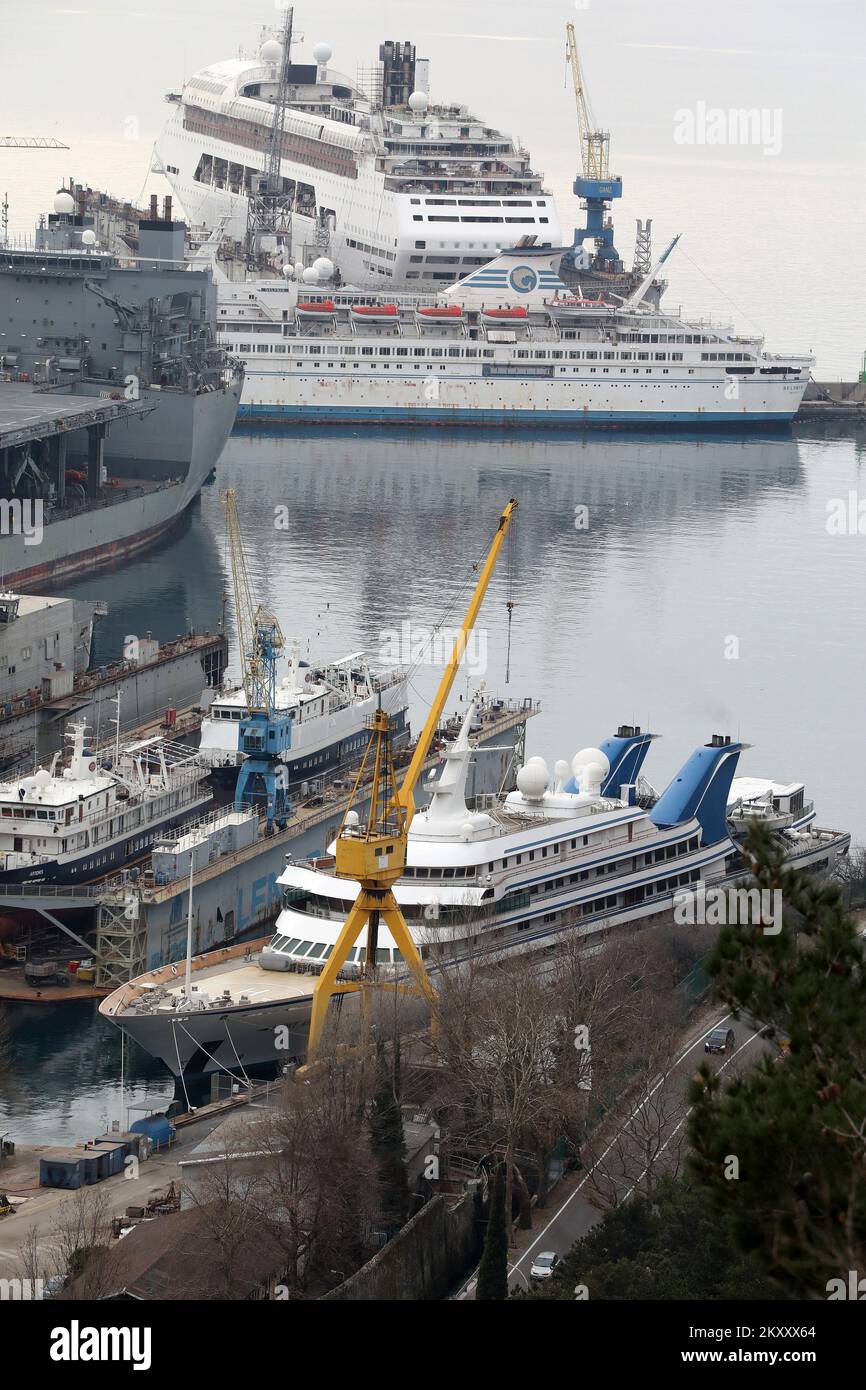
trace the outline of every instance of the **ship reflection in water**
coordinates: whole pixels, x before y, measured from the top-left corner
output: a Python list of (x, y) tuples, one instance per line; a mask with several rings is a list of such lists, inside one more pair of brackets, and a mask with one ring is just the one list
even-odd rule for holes
[[(468, 679), (454, 689), (465, 696), (483, 677), (490, 692), (530, 694), (543, 703), (529, 730), (528, 751), (554, 762), (564, 748), (596, 743), (622, 721), (655, 729), (665, 737), (654, 749), (654, 782), (665, 784), (692, 749), (719, 729), (756, 746), (743, 760), (743, 772), (803, 779), (829, 823), (850, 829), (855, 841), (866, 838), (859, 745), (845, 735), (860, 719), (861, 660), (850, 614), (859, 611), (863, 559), (859, 538), (827, 533), (828, 504), (858, 487), (858, 450), (853, 438), (727, 438), (556, 436), (479, 432), (310, 431), (235, 433), (218, 467), (218, 487), (235, 487), (244, 519), (253, 588), (276, 613), (286, 635), (317, 661), (364, 648), (373, 658), (393, 654), (395, 635), (434, 628), (483, 551), (496, 518), (510, 495), (521, 499), (519, 520), (485, 603)], [(97, 640), (113, 652), (124, 634), (150, 629), (163, 641), (190, 627), (217, 626), (228, 581), (219, 488), (208, 488), (194, 508), (186, 532), (139, 561), (74, 587), (74, 593), (110, 601), (110, 618), (97, 629)], [(439, 669), (423, 666), (413, 679), (411, 713), (415, 728), (439, 678)], [(505, 686), (508, 597), (514, 600), (509, 687)], [(46, 1067), (43, 1074), (60, 1110), (60, 1084)], [(232, 673), (239, 674), (232, 631)]]

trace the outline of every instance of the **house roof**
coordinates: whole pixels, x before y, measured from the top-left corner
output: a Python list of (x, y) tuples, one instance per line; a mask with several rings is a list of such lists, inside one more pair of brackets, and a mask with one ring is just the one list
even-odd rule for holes
[[(251, 1214), (247, 1230), (238, 1230), (238, 1221), (244, 1221), (239, 1206), (233, 1207), (231, 1218), (221, 1203), (209, 1203), (140, 1223), (113, 1248), (110, 1284), (115, 1293), (143, 1300), (172, 1300), (243, 1299), (252, 1297), (269, 1279), (283, 1276), (286, 1262), (278, 1242), (264, 1224)], [(65, 1299), (85, 1298), (86, 1275), (75, 1280), (61, 1296)], [(230, 1222), (231, 1244), (221, 1242), (218, 1231)], [(220, 1267), (228, 1258), (230, 1262), (229, 1279)]]

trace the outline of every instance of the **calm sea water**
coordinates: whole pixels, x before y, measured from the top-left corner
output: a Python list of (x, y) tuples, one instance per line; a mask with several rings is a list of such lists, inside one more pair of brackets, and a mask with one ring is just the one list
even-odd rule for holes
[[(804, 429), (790, 437), (698, 440), (670, 437), (365, 432), (243, 433), (233, 436), (218, 469), (218, 485), (206, 488), (181, 534), (136, 562), (80, 583), (66, 592), (107, 600), (111, 613), (97, 628), (97, 660), (115, 656), (125, 634), (151, 631), (164, 640), (190, 627), (217, 624), (229, 582), (219, 487), (236, 487), (256, 594), (278, 614), (284, 633), (315, 661), (364, 650), (386, 656), (405, 622), (413, 632), (460, 619), (472, 563), (483, 554), (508, 497), (520, 499), (519, 519), (481, 613), (472, 675), (458, 678), (457, 694), (468, 695), (483, 675), (488, 691), (542, 700), (542, 712), (529, 726), (528, 751), (553, 761), (610, 736), (620, 722), (636, 722), (661, 735), (645, 766), (650, 781), (663, 788), (696, 746), (720, 731), (755, 745), (740, 762), (743, 772), (805, 782), (823, 823), (846, 828), (866, 841), (866, 753), (862, 736), (863, 658), (859, 630), (866, 536), (828, 533), (828, 506), (863, 487), (866, 433), (824, 437)], [(74, 1138), (120, 1113), (118, 1036), (89, 1007), (15, 1010), (16, 1078), (12, 1093), (0, 1096), (0, 1124), (22, 1139)], [(127, 1065), (139, 1099), (171, 1096), (158, 1068), (139, 1053)], [(413, 679), (412, 718), (419, 728), (440, 671), (427, 665)], [(506, 602), (514, 600), (509, 669)], [(588, 530), (575, 529), (577, 507), (588, 507)], [(230, 605), (227, 614), (235, 672), (237, 656)]]

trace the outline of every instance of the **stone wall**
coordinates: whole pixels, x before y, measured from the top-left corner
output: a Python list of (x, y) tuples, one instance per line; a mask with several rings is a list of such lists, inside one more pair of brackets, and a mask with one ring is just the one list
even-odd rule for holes
[(456, 1200), (438, 1195), (425, 1205), (397, 1236), (354, 1275), (325, 1297), (329, 1300), (374, 1301), (418, 1301), (442, 1299), (469, 1272), (480, 1256), (482, 1241), (479, 1199), (470, 1194)]

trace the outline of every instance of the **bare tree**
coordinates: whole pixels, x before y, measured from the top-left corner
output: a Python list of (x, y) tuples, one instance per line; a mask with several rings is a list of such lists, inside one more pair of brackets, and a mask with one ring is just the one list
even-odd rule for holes
[(51, 1254), (58, 1273), (67, 1280), (75, 1279), (82, 1299), (99, 1299), (115, 1291), (118, 1272), (117, 1248), (112, 1246), (110, 1200), (105, 1190), (95, 1187), (82, 1187), (61, 1203), (51, 1245)]
[(370, 1251), (370, 1239), (377, 1215), (377, 1173), (371, 1149), (367, 1117), (373, 1074), (367, 1049), (342, 1050), (325, 1042), (315, 1065), (303, 1078), (291, 1081), (284, 1089), (280, 1105), (266, 1123), (263, 1139), (271, 1158), (266, 1166), (263, 1210), (271, 1231), (286, 1254), (290, 1290), (295, 1296), (334, 1285), (360, 1266)]

